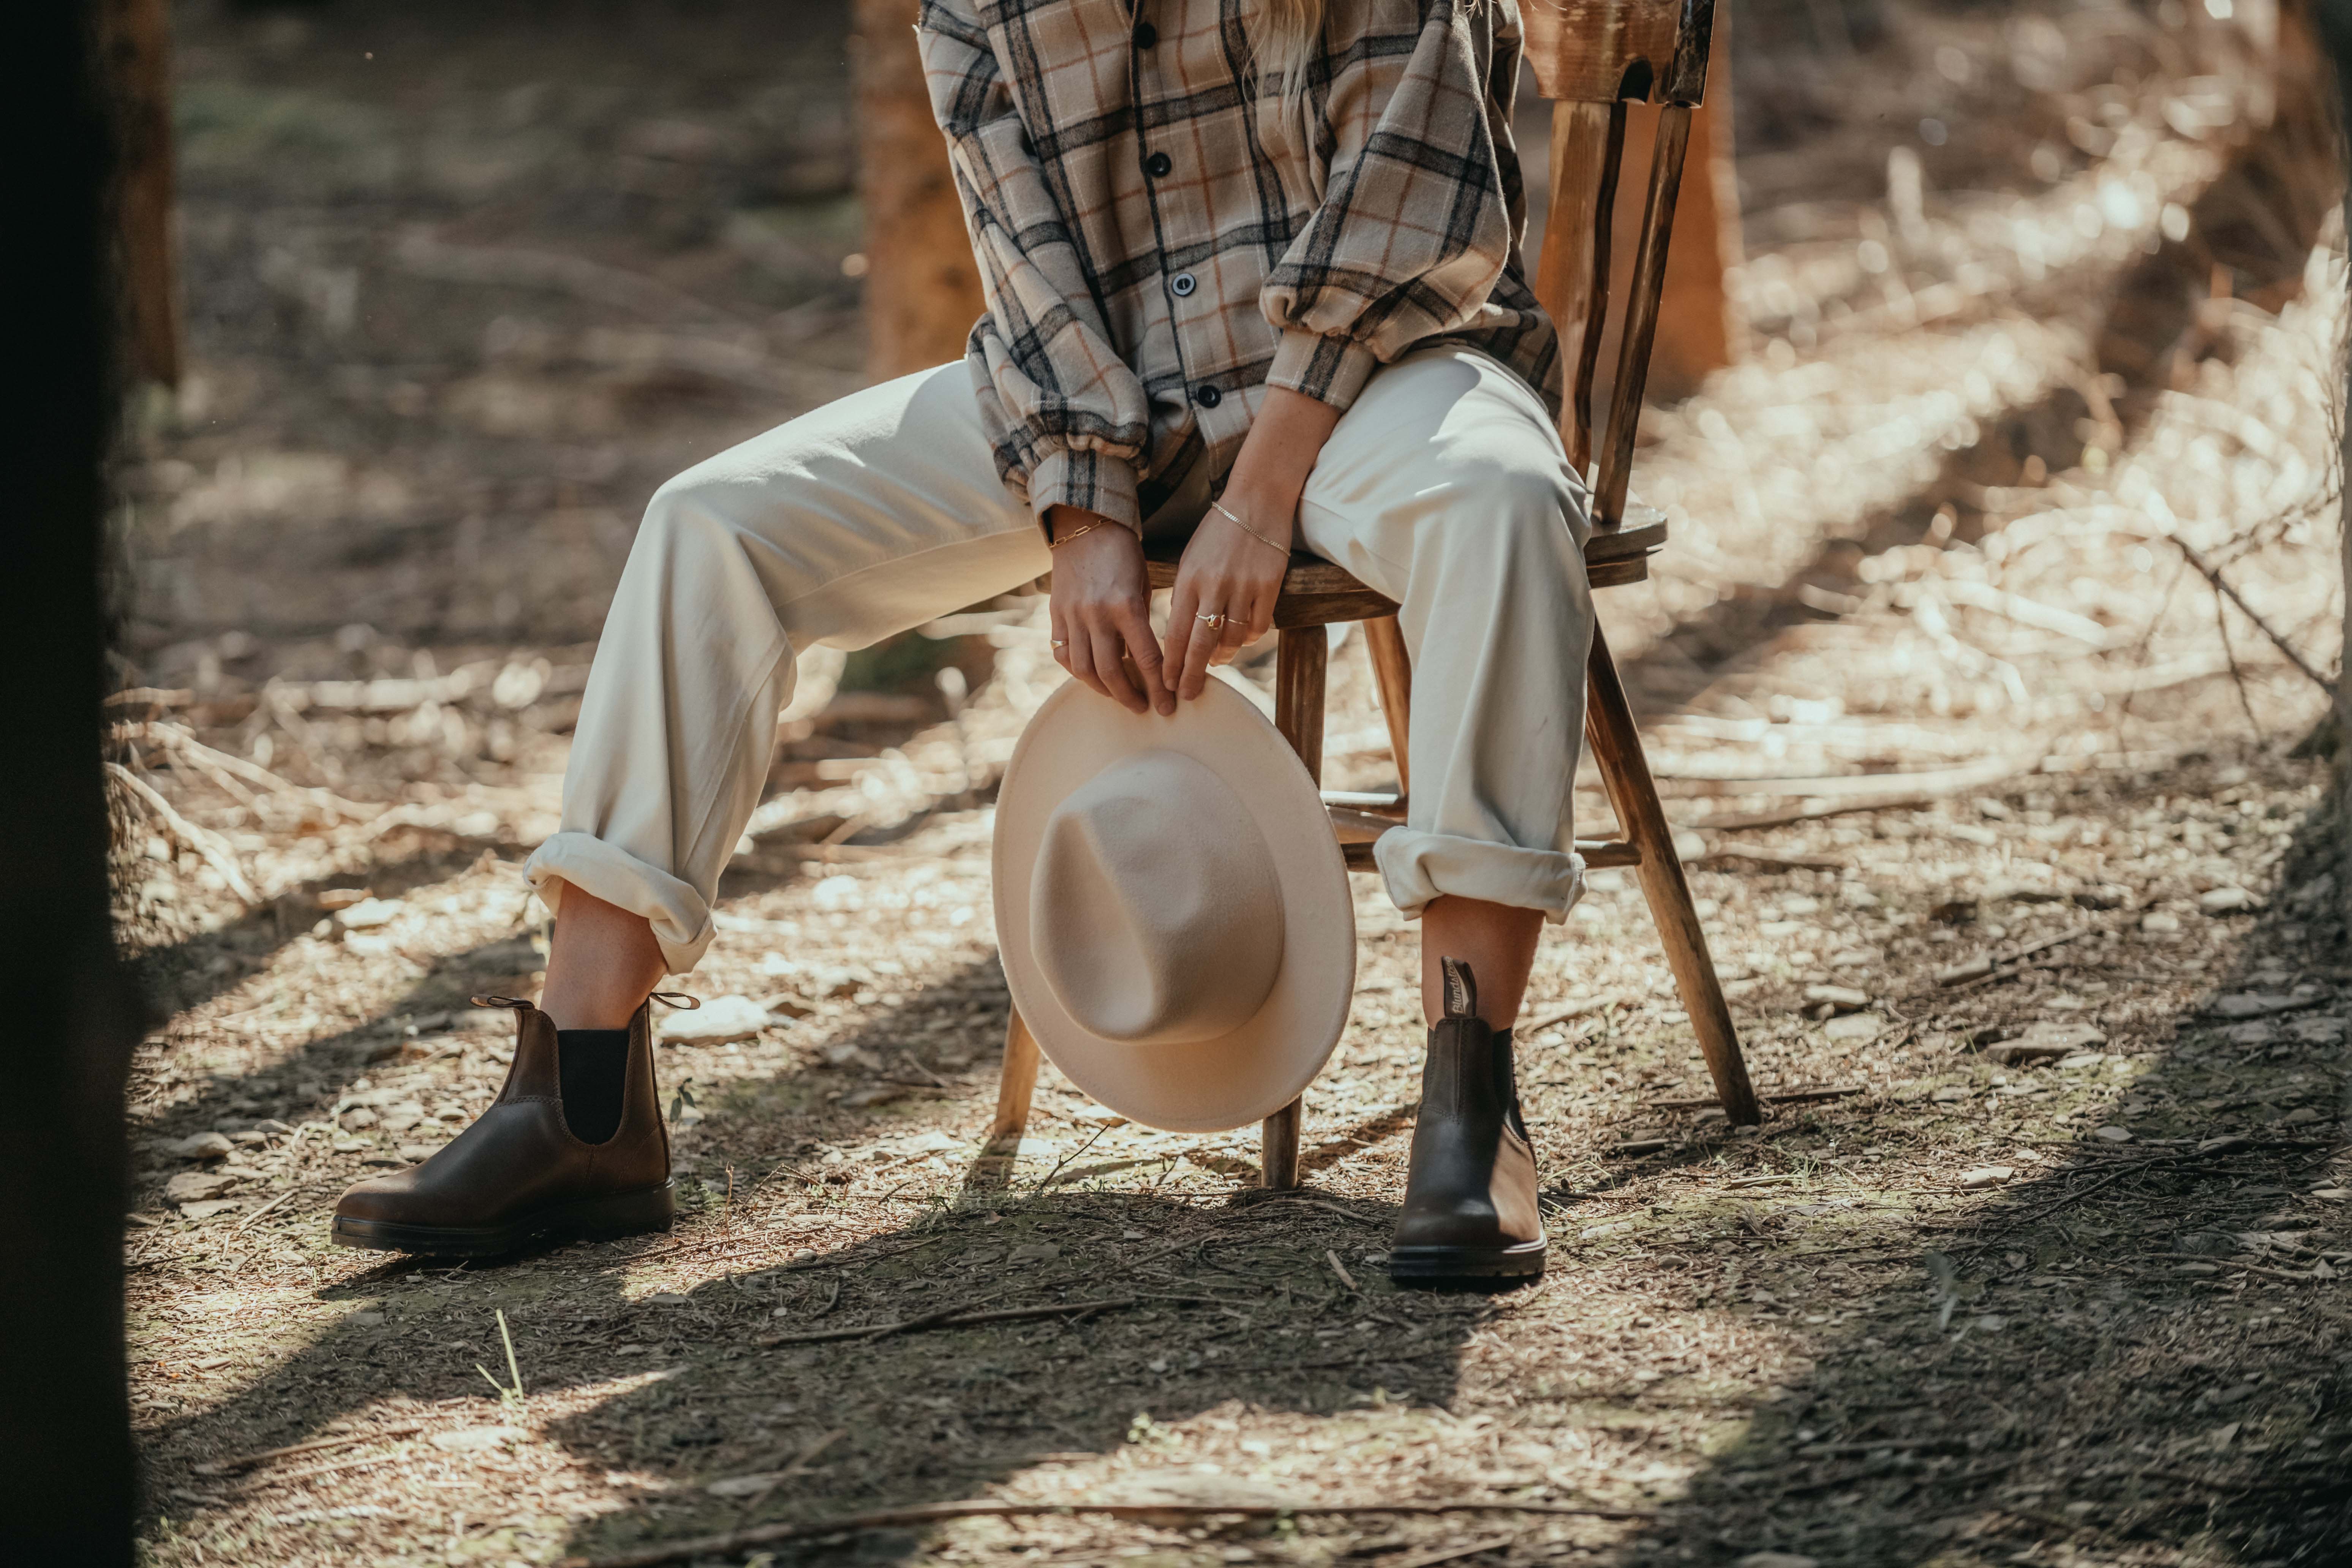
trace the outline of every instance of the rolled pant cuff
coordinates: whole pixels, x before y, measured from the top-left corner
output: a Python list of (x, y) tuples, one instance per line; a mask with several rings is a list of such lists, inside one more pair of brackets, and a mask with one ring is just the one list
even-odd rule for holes
[(716, 933), (708, 904), (690, 885), (585, 832), (565, 831), (547, 838), (526, 863), (525, 875), (533, 889), (559, 917), (560, 883), (576, 887), (593, 897), (646, 920), (660, 948), (667, 973), (679, 975), (693, 970)]
[(1397, 826), (1381, 835), (1373, 850), (1391, 898), (1406, 918), (1417, 918), (1426, 904), (1442, 896), (1456, 896), (1508, 907), (1539, 910), (1549, 923), (1560, 923), (1585, 889), (1585, 866), (1580, 855), (1528, 848)]

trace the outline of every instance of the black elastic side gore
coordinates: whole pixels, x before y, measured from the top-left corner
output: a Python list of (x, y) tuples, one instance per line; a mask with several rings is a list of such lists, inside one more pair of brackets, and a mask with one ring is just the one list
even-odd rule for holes
[(630, 1030), (622, 1028), (558, 1030), (560, 1090), (565, 1121), (572, 1134), (584, 1143), (596, 1144), (609, 1141), (618, 1131), (623, 1114)]

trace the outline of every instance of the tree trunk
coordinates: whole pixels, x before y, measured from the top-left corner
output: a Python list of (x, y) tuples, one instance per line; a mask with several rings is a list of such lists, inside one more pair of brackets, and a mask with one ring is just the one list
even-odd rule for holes
[(971, 329), (984, 310), (978, 273), (942, 139), (934, 119), (912, 28), (918, 7), (914, 0), (857, 0), (855, 63), (859, 142), (859, 190), (865, 211), (865, 290), (869, 376), (877, 382), (962, 358)]
[(16, 417), (8, 572), (0, 574), (0, 702), (13, 742), (0, 788), (0, 995), (8, 999), (9, 1084), (0, 1101), (0, 1562), (130, 1565), (134, 1484), (122, 1339), (123, 1088), (135, 1025), (126, 981), (114, 963), (106, 885), (107, 820), (99, 764), (105, 626), (100, 588), (102, 455), (112, 411), (109, 373), (117, 335), (104, 184), (109, 125), (98, 86), (97, 18), (86, 3), (31, 5), (19, 15), (8, 66), (9, 144), (39, 152), (19, 160), (12, 257), (21, 298), (38, 306), (20, 312), (12, 342), (14, 381), (30, 390)]
[(177, 272), (168, 0), (100, 0), (100, 37), (105, 57), (105, 78), (115, 129), (118, 267), (127, 351), (124, 368), (131, 380), (177, 386), (182, 370), (181, 314)]

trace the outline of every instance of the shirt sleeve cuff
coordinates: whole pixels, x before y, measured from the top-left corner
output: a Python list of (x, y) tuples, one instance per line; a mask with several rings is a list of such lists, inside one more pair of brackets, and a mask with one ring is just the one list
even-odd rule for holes
[(1028, 486), (1032, 509), (1042, 529), (1045, 527), (1049, 510), (1055, 505), (1066, 505), (1105, 517), (1139, 533), (1142, 521), (1136, 469), (1129, 460), (1088, 448), (1061, 447), (1044, 454), (1032, 468)]
[(1267, 384), (1288, 388), (1344, 412), (1352, 405), (1380, 363), (1372, 350), (1354, 340), (1339, 336), (1326, 336), (1294, 328), (1283, 331), (1267, 379)]

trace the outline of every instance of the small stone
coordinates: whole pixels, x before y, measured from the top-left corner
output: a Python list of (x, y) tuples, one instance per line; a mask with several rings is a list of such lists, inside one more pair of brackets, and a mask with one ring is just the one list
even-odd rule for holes
[(2227, 1134), (2209, 1138), (2200, 1142), (2196, 1148), (2197, 1154), (2207, 1155), (2229, 1152), (2248, 1147), (2251, 1142), (2243, 1135)]
[(234, 1184), (234, 1178), (223, 1174), (197, 1172), (184, 1172), (171, 1177), (164, 1187), (167, 1201), (183, 1205), (219, 1197)]
[(2308, 1016), (2293, 1020), (2288, 1026), (2289, 1032), (2300, 1043), (2318, 1045), (2341, 1043), (2347, 1032), (2347, 1022), (2343, 1016)]
[(189, 1203), (182, 1205), (182, 1213), (188, 1218), (202, 1221), (241, 1209), (246, 1205), (242, 1200), (231, 1199), (215, 1199)]
[(1819, 1568), (1819, 1561), (1811, 1556), (1771, 1551), (1765, 1551), (1748, 1554), (1736, 1561), (1735, 1568)]
[(388, 924), (402, 913), (404, 906), (403, 900), (377, 899), (370, 896), (340, 910), (336, 917), (337, 921), (346, 931), (366, 930)]
[(395, 1152), (402, 1163), (409, 1164), (420, 1163), (436, 1153), (443, 1145), (421, 1143), (404, 1143), (398, 1146)]
[(2005, 1184), (2012, 1179), (2015, 1173), (2013, 1166), (1982, 1166), (1963, 1172), (1959, 1183), (1964, 1189), (1979, 1190)]
[(2279, 1027), (2275, 1023), (2266, 1020), (2255, 1020), (2231, 1026), (2223, 1031), (2224, 1037), (2231, 1043), (2242, 1047), (2255, 1047), (2267, 1046), (2275, 1042), (2279, 1037)]
[(1974, 1089), (1963, 1085), (1945, 1085), (1935, 1089), (1930, 1097), (1931, 1101), (1937, 1103), (1951, 1103), (1966, 1100), (1974, 1097)]
[(354, 1327), (370, 1327), (378, 1326), (384, 1322), (386, 1314), (381, 1311), (362, 1310), (348, 1314), (342, 1322)]
[(206, 1160), (225, 1158), (233, 1152), (233, 1145), (229, 1138), (217, 1131), (204, 1131), (168, 1144), (168, 1152), (184, 1159)]
[(2322, 1113), (2311, 1107), (2303, 1107), (2290, 1111), (2279, 1120), (2282, 1126), (2296, 1126), (2312, 1124), (2322, 1120)]
[(2292, 996), (2272, 993), (2242, 992), (2221, 995), (2214, 1000), (2210, 1009), (2212, 1014), (2226, 1018), (2256, 1018), (2298, 1007), (2297, 1000)]
[(1997, 1315), (1983, 1315), (1971, 1320), (1969, 1326), (1978, 1332), (1999, 1333), (2004, 1331), (2009, 1325), (2006, 1318)]
[(2150, 934), (2168, 934), (2177, 933), (2182, 929), (2181, 922), (2178, 916), (2165, 910), (2155, 910), (2143, 916), (2138, 926), (2143, 932)]
[(2110, 1143), (2121, 1143), (2130, 1142), (2133, 1136), (2129, 1130), (2116, 1125), (2110, 1124), (2100, 1127), (2094, 1131), (2093, 1137)]
[(1814, 984), (1807, 987), (1804, 995), (1809, 1003), (1829, 1005), (1840, 1012), (1852, 1012), (1867, 1006), (1870, 1000), (1868, 994), (1859, 989), (1831, 984)]
[(751, 1037), (777, 1023), (768, 1010), (749, 995), (732, 994), (706, 1001), (698, 1009), (670, 1013), (662, 1019), (659, 1033), (666, 1044), (717, 1045)]
[(428, 1439), (431, 1445), (445, 1451), (456, 1453), (482, 1452), (524, 1440), (529, 1435), (520, 1428), (500, 1426), (467, 1428), (432, 1435)]
[(2198, 901), (2200, 911), (2210, 917), (2249, 911), (2256, 906), (2253, 896), (2242, 888), (2225, 886), (2215, 888), (2200, 895)]
[(1834, 1040), (1864, 1040), (1875, 1037), (1883, 1028), (1882, 1021), (1874, 1014), (1854, 1013), (1832, 1018), (1822, 1027), (1824, 1036)]
[(341, 1119), (341, 1124), (346, 1131), (357, 1132), (373, 1127), (382, 1120), (377, 1112), (365, 1107), (359, 1107), (346, 1112)]

